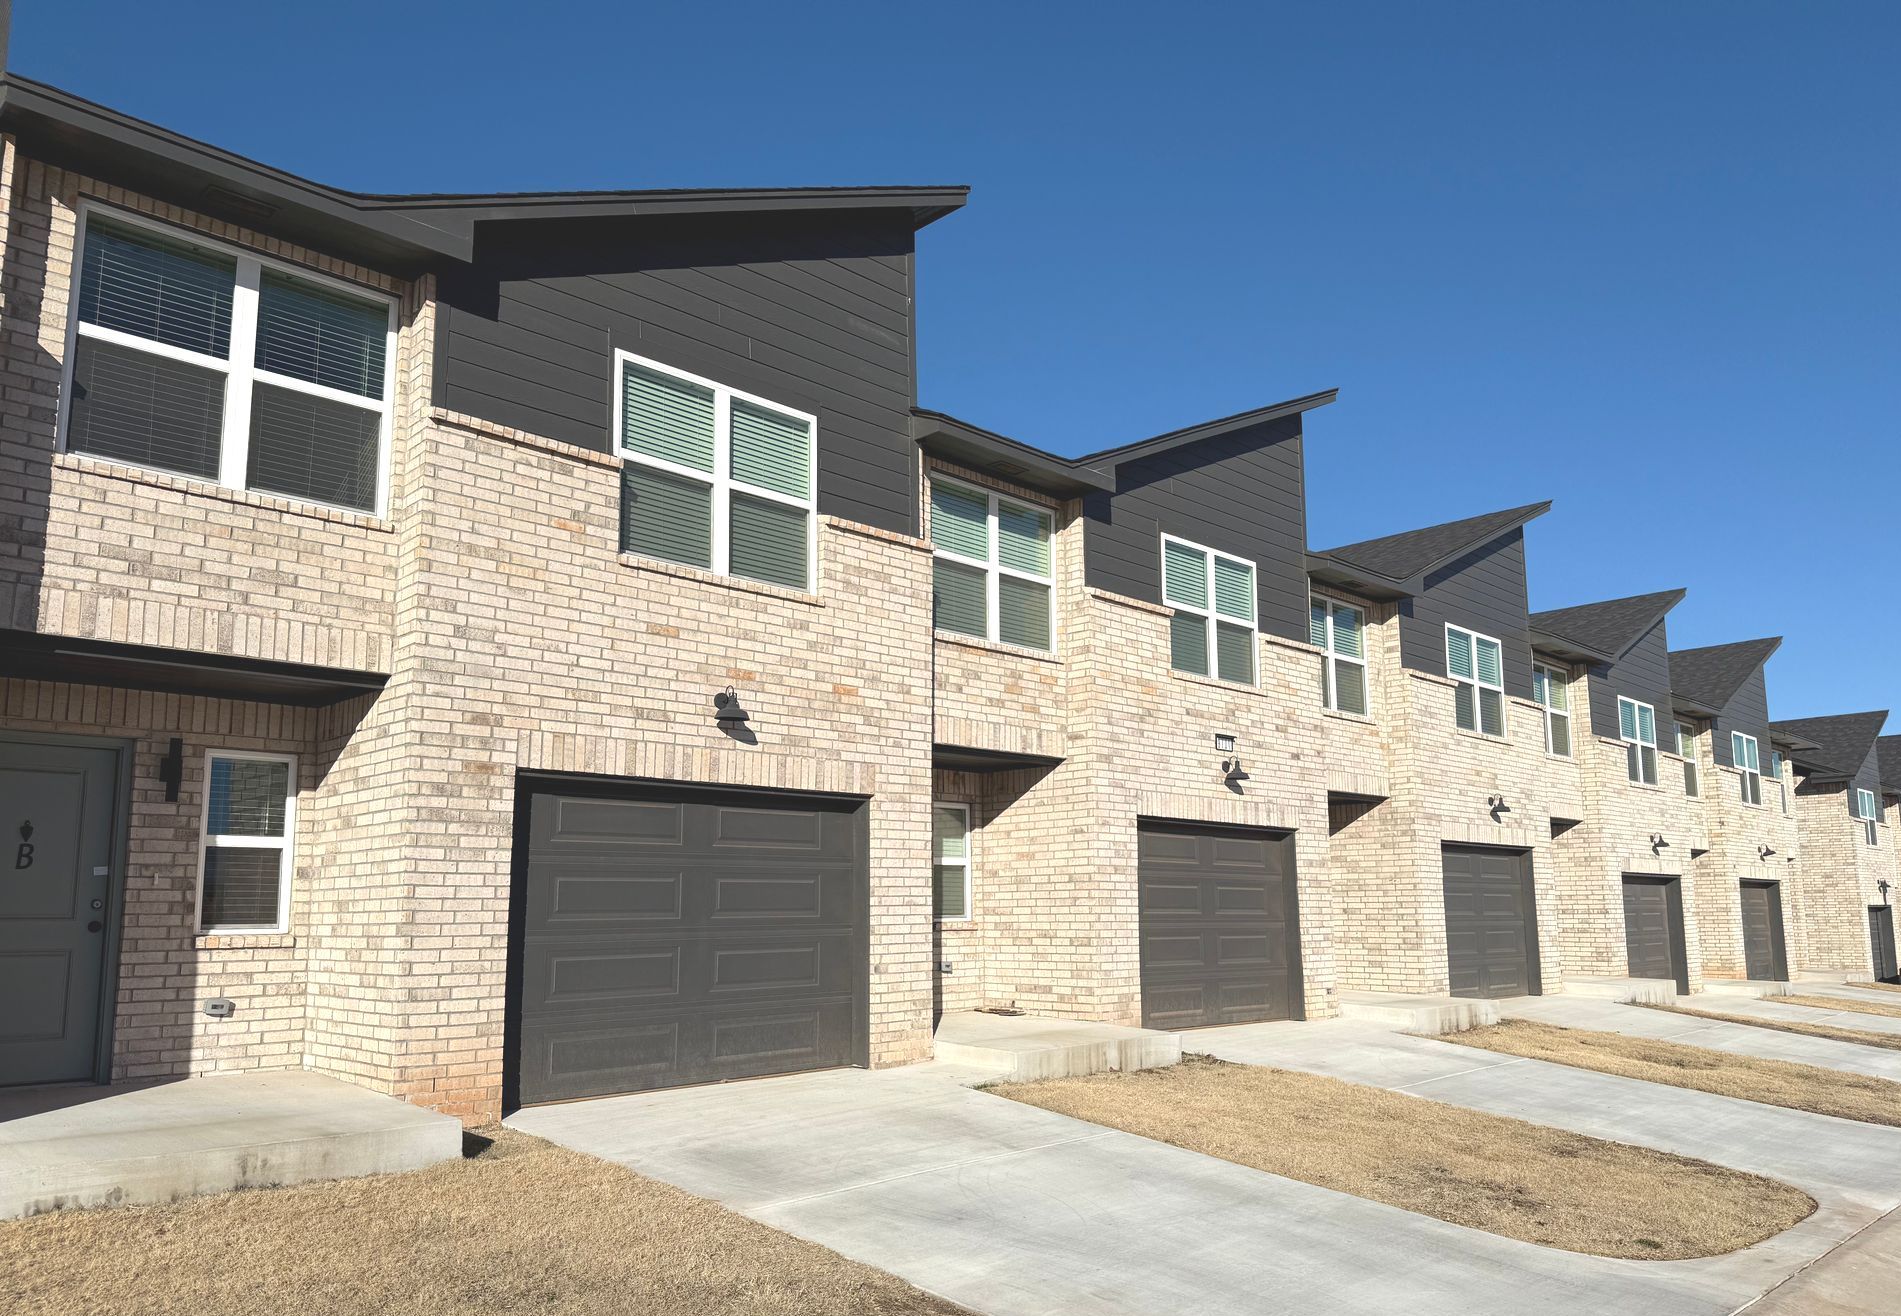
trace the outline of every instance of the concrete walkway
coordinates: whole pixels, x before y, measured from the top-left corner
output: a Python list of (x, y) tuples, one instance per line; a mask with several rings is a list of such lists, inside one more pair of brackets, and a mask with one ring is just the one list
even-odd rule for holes
[[(1505, 1017), (1681, 1043), (1753, 1057), (1801, 1063), (1901, 1082), (1901, 1051), (1740, 1025), (1699, 1020), (1683, 1015), (1610, 1002), (1546, 997), (1518, 999), (1500, 1003)], [(1763, 1001), (1737, 999), (1737, 1004), (1750, 1008), (1725, 1012), (1772, 1017), (1770, 1011), (1801, 1011), (1802, 1007), (1771, 1006)], [(1841, 1017), (1808, 1009), (1802, 1022), (1828, 1021), (1843, 1027)]]
[[(1901, 1036), (1901, 1019), (1859, 1012), (1846, 1008), (1834, 1010), (1790, 1004), (1775, 998), (1752, 999), (1711, 997), (1705, 994), (1680, 999), (1680, 1004), (1689, 1009), (1741, 1015), (1772, 1021), (1821, 1024), (1886, 1035)], [(1901, 1006), (1901, 996), (1897, 996), (1892, 1004)]]
[[(1869, 1165), (1901, 1143), (1801, 1123), (1781, 1121), (1760, 1136), (1828, 1145), (1780, 1159), (1814, 1168), (1834, 1206), (1777, 1238), (1729, 1257), (1693, 1262), (1628, 1262), (1580, 1256), (1493, 1236), (1056, 1115), (970, 1089), (971, 1071), (928, 1065), (898, 1071), (839, 1071), (530, 1109), (510, 1117), (509, 1125), (681, 1186), (992, 1316), (1045, 1316), (1074, 1312), (1212, 1316), (1278, 1311), (1327, 1316), (1396, 1310), (1427, 1316), (1596, 1316), (1608, 1311), (1728, 1316), (1840, 1240), (1898, 1191), (1894, 1171)], [(1327, 1047), (1353, 1049), (1360, 1036), (1477, 1055), (1449, 1044), (1394, 1035), (1363, 1025), (1294, 1025)]]

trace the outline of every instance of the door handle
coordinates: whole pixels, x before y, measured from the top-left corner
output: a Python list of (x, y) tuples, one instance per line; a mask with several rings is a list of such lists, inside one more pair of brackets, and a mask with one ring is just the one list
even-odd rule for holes
[(96, 919), (88, 922), (87, 926), (87, 930), (93, 933), (97, 933), (101, 931), (103, 926), (101, 921)]

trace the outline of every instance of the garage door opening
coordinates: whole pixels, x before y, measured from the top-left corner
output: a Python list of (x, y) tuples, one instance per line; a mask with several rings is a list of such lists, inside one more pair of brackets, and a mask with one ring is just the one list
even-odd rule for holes
[(1451, 995), (1462, 997), (1499, 998), (1540, 994), (1535, 904), (1530, 853), (1522, 851), (1444, 845), (1443, 874), (1448, 974)]
[(1622, 878), (1628, 967), (1630, 977), (1671, 980), (1684, 995), (1690, 992), (1679, 878), (1627, 874)]
[(1138, 872), (1140, 971), (1144, 1027), (1178, 1029), (1305, 1017), (1299, 963), (1297, 893), (1293, 836), (1289, 832), (1141, 820), (1138, 825)]
[(1772, 881), (1745, 881), (1741, 881), (1741, 915), (1746, 975), (1750, 980), (1787, 981), (1783, 923), (1779, 883)]
[(867, 813), (864, 800), (783, 792), (711, 790), (664, 783), (522, 778), (517, 812), (505, 1066), (505, 1105), (510, 1106), (867, 1063)]
[(1892, 906), (1880, 905), (1868, 908), (1872, 957), (1872, 972), (1877, 981), (1892, 983), (1901, 981), (1901, 967), (1897, 961), (1896, 939)]

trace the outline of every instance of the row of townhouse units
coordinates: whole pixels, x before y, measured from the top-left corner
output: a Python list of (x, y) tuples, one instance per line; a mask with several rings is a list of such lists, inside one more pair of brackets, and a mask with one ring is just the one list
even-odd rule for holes
[(387, 197), (327, 189), (11, 74), (0, 95), (0, 819), (8, 830), (0, 898), (0, 1083), (121, 1080), (306, 1067), (480, 1122), (513, 1105), (835, 1065), (894, 1065), (928, 1058), (942, 1016), (984, 1007), (1160, 1028), (1334, 1015), (1357, 994), (1506, 997), (1629, 978), (1676, 981), (1894, 973), (1889, 900), (1901, 755), (1878, 714), (1772, 723), (1763, 673), (1774, 639), (1671, 653), (1665, 622), (1681, 591), (1530, 613), (1523, 530), (1545, 503), (1315, 552), (1307, 543), (1302, 436), (1324, 392), (1072, 460), (916, 406), (915, 235), (965, 204), (961, 187)]

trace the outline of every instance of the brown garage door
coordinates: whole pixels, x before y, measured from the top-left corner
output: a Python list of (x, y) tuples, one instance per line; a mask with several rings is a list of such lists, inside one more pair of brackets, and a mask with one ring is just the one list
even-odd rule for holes
[(533, 1103), (863, 1062), (866, 860), (861, 804), (787, 794), (701, 794), (666, 788), (589, 791), (566, 787), (528, 789), (514, 904), (513, 1063), (517, 1103)]
[(1182, 1028), (1300, 1017), (1296, 899), (1291, 834), (1260, 829), (1219, 828), (1145, 821), (1139, 825), (1140, 960), (1144, 1026)]
[(1535, 923), (1529, 856), (1523, 852), (1448, 846), (1442, 848), (1448, 966), (1451, 993), (1456, 996), (1494, 998), (1537, 994)]
[(1626, 874), (1622, 880), (1629, 976), (1669, 980), (1675, 982), (1679, 990), (1688, 994), (1687, 958), (1682, 921), (1679, 878)]
[(1746, 972), (1748, 979), (1779, 981), (1786, 979), (1786, 964), (1783, 940), (1783, 931), (1778, 882), (1743, 881), (1741, 885), (1741, 910)]

